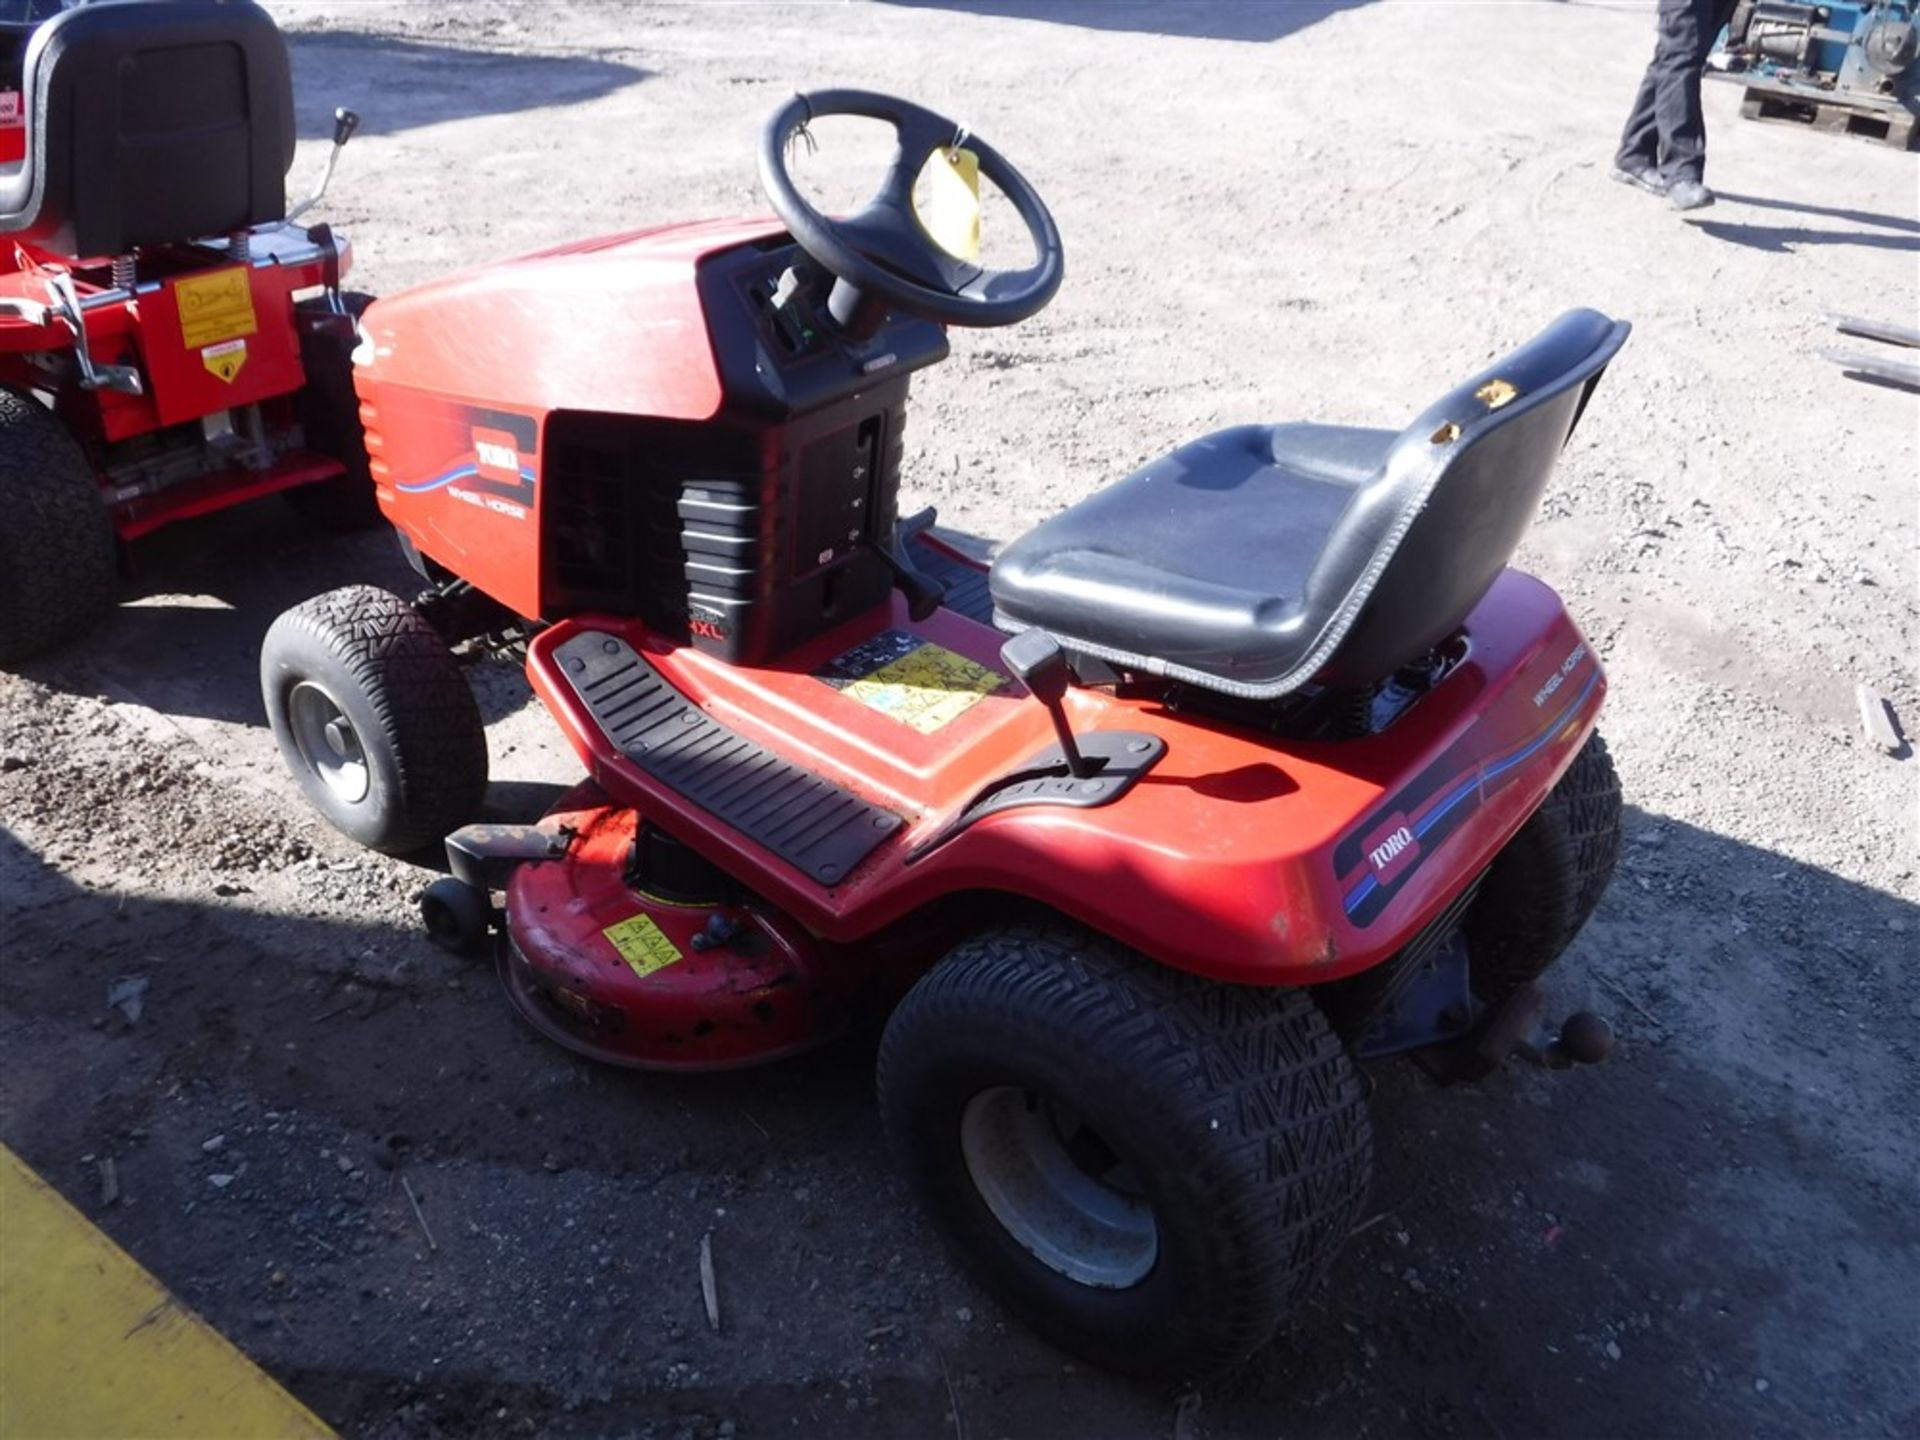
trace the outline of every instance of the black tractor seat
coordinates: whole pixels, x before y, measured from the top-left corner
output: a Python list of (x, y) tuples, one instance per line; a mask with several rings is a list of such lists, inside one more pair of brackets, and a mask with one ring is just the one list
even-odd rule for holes
[(1401, 431), (1310, 424), (1235, 427), (1184, 445), (1032, 530), (1003, 551), (990, 574), (996, 624), (1007, 630), (1044, 629), (1069, 652), (1247, 699), (1273, 699), (1309, 683), (1358, 689), (1384, 678), (1453, 634), (1509, 561), (1590, 393), (1630, 329), (1592, 310), (1566, 313), (1528, 344), (1448, 394)]
[(295, 151), (292, 93), (286, 46), (269, 15), (247, 0), (98, 0), (58, 14), (34, 30), (26, 46), (22, 87), (28, 150), (20, 167), (0, 170), (0, 231), (76, 258), (114, 257), (143, 247), (203, 238), (281, 219), (286, 211), (284, 178)]

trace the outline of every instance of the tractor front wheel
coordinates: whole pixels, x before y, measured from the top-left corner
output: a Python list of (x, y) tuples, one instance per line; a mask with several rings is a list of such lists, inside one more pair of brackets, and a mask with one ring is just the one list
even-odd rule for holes
[(1174, 971), (1077, 927), (1046, 925), (995, 930), (962, 943), (917, 984), (890, 1019), (880, 1052), (878, 1090), (888, 1137), (915, 1191), (959, 1259), (1001, 1302), (1061, 1349), (1111, 1369), (1192, 1377), (1229, 1368), (1252, 1354), (1335, 1256), (1356, 1218), (1369, 1181), (1372, 1137), (1360, 1079), (1321, 1013), (1306, 993), (1226, 986)]
[(112, 606), (117, 570), (115, 535), (92, 469), (73, 437), (56, 417), (28, 393), (0, 385), (0, 503), (6, 518), (0, 524), (0, 665), (11, 665), (77, 636)]
[(330, 591), (279, 616), (265, 637), (261, 655), (263, 699), (280, 751), (308, 799), (333, 826), (368, 847), (393, 855), (410, 855), (469, 820), (482, 802), (488, 777), (485, 735), (475, 699), (451, 651), (421, 616), (402, 598), (374, 586), (355, 586)]

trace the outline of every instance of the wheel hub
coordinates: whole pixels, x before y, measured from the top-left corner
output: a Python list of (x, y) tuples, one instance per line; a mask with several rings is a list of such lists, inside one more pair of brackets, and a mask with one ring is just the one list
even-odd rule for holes
[(323, 687), (311, 681), (301, 681), (288, 696), (287, 714), (291, 732), (303, 761), (340, 800), (354, 805), (365, 799), (371, 789), (370, 772), (365, 753), (352, 724), (337, 701)]
[(1124, 1289), (1141, 1283), (1152, 1270), (1158, 1255), (1158, 1229), (1154, 1213), (1130, 1171), (1083, 1120), (1067, 1108), (1019, 1086), (997, 1086), (981, 1092), (968, 1103), (961, 1120), (961, 1148), (968, 1172), (992, 1215), (1023, 1248), (1055, 1272), (1094, 1288)]

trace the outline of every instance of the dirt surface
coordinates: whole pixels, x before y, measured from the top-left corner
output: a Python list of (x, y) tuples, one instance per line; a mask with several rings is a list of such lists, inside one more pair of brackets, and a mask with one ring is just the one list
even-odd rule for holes
[[(1915, 764), (1862, 741), (1852, 687), (1868, 681), (1916, 725), (1916, 402), (1817, 360), (1825, 306), (1912, 321), (1920, 244), (1914, 156), (1736, 118), (1737, 90), (1708, 88), (1715, 208), (1687, 220), (1606, 177), (1611, 144), (1653, 37), (1649, 10), (1541, 4), (1089, 5), (378, 5), (275, 5), (292, 30), (307, 175), (335, 102), (367, 115), (324, 213), (356, 242), (358, 283), (388, 293), (461, 265), (622, 227), (759, 209), (751, 164), (758, 123), (792, 88), (864, 83), (958, 114), (1014, 159), (1050, 200), (1068, 244), (1069, 280), (1053, 308), (1018, 329), (955, 334), (953, 362), (918, 379), (905, 495), (974, 540), (1008, 536), (1203, 429), (1261, 418), (1393, 423), (1567, 306), (1591, 303), (1637, 326), (1568, 453), (1521, 559), (1563, 592), (1612, 671), (1606, 727), (1629, 795), (1628, 849), (1614, 887), (1556, 976), (1560, 1002), (1609, 1012), (1623, 1036), (1608, 1066), (1441, 1091), (1404, 1063), (1373, 1068), (1379, 1169), (1368, 1220), (1294, 1327), (1243, 1373), (1197, 1390), (1151, 1386), (1065, 1364), (957, 1276), (888, 1168), (871, 1099), (871, 1043), (854, 1042), (769, 1072), (696, 1079), (635, 1077), (569, 1058), (520, 1027), (485, 974), (431, 948), (411, 909), (430, 871), (360, 853), (306, 813), (273, 752), (254, 682), (259, 638), (281, 608), (341, 582), (408, 583), (388, 539), (310, 536), (272, 502), (155, 537), (118, 613), (91, 638), (0, 683), (1, 1132), (131, 1252), (343, 1431), (369, 1435), (905, 1436), (1912, 1435), (1920, 1425), (1920, 1175)], [(514, 671), (482, 672), (499, 816), (529, 818), (578, 768)], [(711, 1233), (724, 1324), (707, 1329), (697, 1255)], [(97, 1163), (110, 1156), (123, 1194), (103, 1207)]]

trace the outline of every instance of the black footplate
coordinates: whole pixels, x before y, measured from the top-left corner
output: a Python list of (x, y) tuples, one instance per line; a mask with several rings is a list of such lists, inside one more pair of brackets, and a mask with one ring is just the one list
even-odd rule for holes
[(672, 686), (625, 641), (602, 632), (588, 630), (555, 647), (561, 671), (610, 740), (635, 766), (824, 885), (837, 883), (901, 826), (901, 818), (814, 774), (792, 764), (711, 718)]
[(991, 626), (993, 621), (993, 606), (987, 570), (975, 567), (928, 543), (916, 542), (912, 550), (913, 563), (924, 573), (945, 587), (941, 603), (944, 607), (980, 624)]

